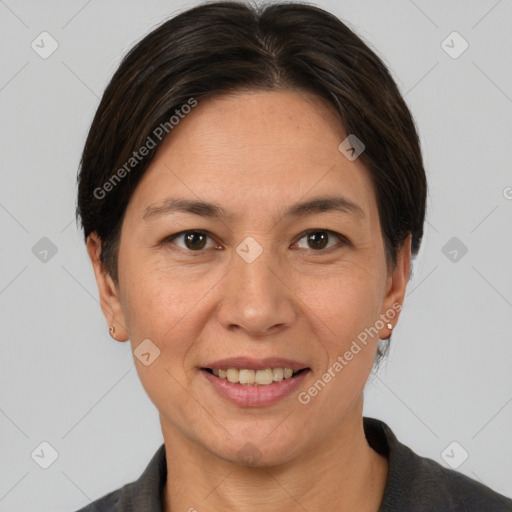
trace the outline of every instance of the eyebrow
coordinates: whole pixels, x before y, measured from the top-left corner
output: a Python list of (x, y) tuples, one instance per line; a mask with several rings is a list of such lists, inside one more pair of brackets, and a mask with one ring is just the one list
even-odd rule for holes
[[(228, 214), (219, 204), (198, 200), (194, 200), (179, 198), (167, 198), (159, 204), (148, 206), (145, 210), (143, 216), (143, 220), (147, 221), (153, 218), (178, 212), (195, 214), (204, 217), (230, 219), (234, 215)], [(296, 203), (292, 205), (284, 212), (283, 217), (287, 218), (292, 217), (303, 217), (314, 214), (332, 211), (342, 212), (353, 216), (358, 219), (363, 219), (365, 216), (364, 210), (354, 202), (342, 196), (322, 196), (305, 201)]]

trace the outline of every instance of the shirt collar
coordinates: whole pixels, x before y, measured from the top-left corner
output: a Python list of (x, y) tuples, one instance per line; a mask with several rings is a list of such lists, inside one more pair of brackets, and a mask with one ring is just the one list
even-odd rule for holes
[(130, 492), (130, 511), (145, 512), (163, 512), (163, 493), (167, 478), (167, 470), (165, 444), (162, 444), (154, 455), (139, 479), (132, 484)]

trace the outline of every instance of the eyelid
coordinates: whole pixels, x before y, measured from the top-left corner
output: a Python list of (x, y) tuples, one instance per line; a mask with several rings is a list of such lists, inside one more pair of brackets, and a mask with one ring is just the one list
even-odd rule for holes
[[(161, 241), (159, 245), (161, 246), (165, 245), (169, 243), (173, 243), (174, 239), (178, 238), (190, 232), (202, 234), (206, 236), (216, 244), (220, 245), (216, 239), (209, 231), (201, 229), (187, 229), (168, 236)], [(178, 249), (190, 253), (200, 253), (205, 251), (205, 249), (195, 251), (187, 249), (177, 246)], [(219, 249), (216, 246), (215, 249)]]
[[(341, 243), (325, 249), (318, 250), (310, 249), (311, 252), (321, 254), (337, 249), (341, 245), (350, 245), (350, 241), (342, 234), (332, 230), (324, 228), (312, 228), (304, 231), (295, 237), (295, 241), (291, 244), (294, 245), (307, 235), (311, 233), (320, 232), (325, 232), (336, 237)], [(220, 245), (215, 236), (210, 233), (209, 231), (201, 229), (187, 229), (165, 237), (160, 243), (160, 245), (164, 245), (185, 234), (190, 232), (203, 234), (218, 245)], [(205, 252), (205, 249), (195, 251), (179, 247), (177, 248), (190, 253), (198, 253)], [(219, 249), (219, 247), (215, 247), (215, 249)]]
[(342, 234), (332, 230), (324, 228), (315, 228), (306, 230), (296, 237), (296, 238), (292, 245), (294, 245), (307, 235), (311, 233), (322, 232), (327, 232), (330, 236), (333, 235), (340, 241), (340, 243), (332, 247), (326, 249), (318, 250), (310, 249), (311, 252), (319, 254), (327, 253), (340, 247), (340, 245), (350, 245), (351, 243), (346, 236)]

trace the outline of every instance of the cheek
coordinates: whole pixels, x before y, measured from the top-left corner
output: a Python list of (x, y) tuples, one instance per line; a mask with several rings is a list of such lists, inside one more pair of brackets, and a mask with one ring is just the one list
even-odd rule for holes
[(362, 394), (373, 365), (378, 343), (378, 335), (364, 339), (365, 330), (374, 325), (379, 313), (379, 301), (375, 291), (376, 287), (375, 278), (368, 273), (356, 268), (323, 279), (314, 286), (304, 287), (303, 294), (309, 326), (314, 332), (314, 340), (317, 352), (319, 348), (323, 352), (315, 377), (309, 385), (302, 390), (298, 398), (303, 408), (304, 429), (314, 432), (319, 430), (328, 431), (335, 431), (345, 416), (361, 403)]
[(164, 409), (171, 395), (177, 404), (188, 397), (183, 394), (183, 386), (188, 387), (192, 375), (189, 370), (194, 360), (195, 350), (206, 324), (213, 313), (213, 305), (209, 299), (209, 293), (219, 281), (220, 277), (215, 275), (194, 275), (181, 269), (152, 264), (146, 261), (133, 266), (131, 275), (135, 277), (128, 284), (123, 308), (127, 325), (130, 333), (130, 341), (134, 352), (143, 340), (149, 339), (159, 348), (160, 354), (151, 366), (145, 366), (135, 359), (137, 371), (142, 384), (151, 400), (160, 411)]
[[(312, 392), (312, 396), (318, 396), (317, 406), (337, 412), (334, 416), (338, 416), (351, 407), (361, 394), (373, 365), (379, 340), (378, 333), (372, 328), (379, 317), (380, 308), (379, 281), (377, 276), (359, 266), (351, 265), (330, 276), (318, 281), (306, 283), (301, 292), (307, 306), (304, 310), (311, 328), (315, 331), (314, 336), (315, 344), (319, 344), (321, 352), (318, 378), (322, 381)], [(320, 392), (324, 384), (329, 389), (326, 393)]]
[[(155, 267), (151, 268), (146, 265), (140, 265), (132, 270), (135, 277), (127, 284), (123, 309), (130, 334), (130, 341), (139, 378), (147, 394), (159, 411), (165, 410), (171, 400), (175, 406), (186, 403), (186, 395), (182, 390), (188, 386), (190, 376), (186, 370), (187, 356), (195, 345), (202, 327), (200, 320), (205, 316), (200, 314), (202, 305), (200, 300), (207, 291), (207, 283), (192, 283), (177, 275), (158, 271)], [(137, 347), (147, 338), (158, 347), (159, 354), (151, 364), (147, 366), (137, 359)]]
[(316, 276), (314, 280), (305, 278), (300, 286), (300, 295), (309, 310), (327, 327), (331, 329), (333, 335), (337, 336), (340, 341), (354, 335), (358, 334), (360, 330), (373, 324), (378, 317), (380, 306), (380, 287), (377, 276), (359, 267), (351, 265), (338, 272), (334, 272), (320, 279)]
[(150, 338), (161, 350), (166, 352), (166, 360), (172, 355), (172, 359), (178, 359), (185, 355), (186, 351), (195, 338), (195, 334), (200, 327), (193, 312), (202, 306), (196, 304), (202, 295), (196, 288), (195, 292), (177, 286), (176, 282), (166, 285), (146, 280), (144, 286), (134, 289), (126, 304), (125, 315), (129, 330), (131, 343), (134, 349), (143, 339)]
[(130, 333), (134, 338), (149, 337), (162, 340), (167, 333), (180, 330), (182, 322), (195, 308), (200, 307), (201, 300), (215, 284), (214, 276), (200, 275), (182, 268), (178, 265), (170, 265), (161, 258), (144, 257), (142, 250), (139, 254), (135, 254), (125, 257), (124, 268), (126, 277), (125, 296), (123, 308)]

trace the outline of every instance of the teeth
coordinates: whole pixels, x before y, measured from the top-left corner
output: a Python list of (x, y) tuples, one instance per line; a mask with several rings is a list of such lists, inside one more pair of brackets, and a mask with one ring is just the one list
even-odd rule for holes
[(269, 368), (261, 370), (241, 369), (229, 368), (227, 369), (212, 369), (213, 374), (222, 379), (226, 379), (232, 383), (238, 383), (244, 385), (268, 385), (274, 382), (278, 382), (291, 377), (298, 372), (288, 368)]
[(272, 370), (273, 376), (273, 380), (277, 382), (283, 380), (284, 376), (284, 369), (282, 368), (275, 368)]
[(239, 381), (239, 373), (238, 369), (234, 369), (230, 368), (232, 369), (227, 369), (227, 380), (230, 382), (234, 383), (238, 383)]
[(257, 370), (255, 373), (255, 378), (254, 382), (259, 385), (267, 385), (272, 383), (273, 381), (273, 376), (272, 369), (265, 369), (263, 370)]
[(239, 376), (238, 379), (240, 384), (254, 384), (255, 380), (255, 370), (242, 369), (238, 371)]

